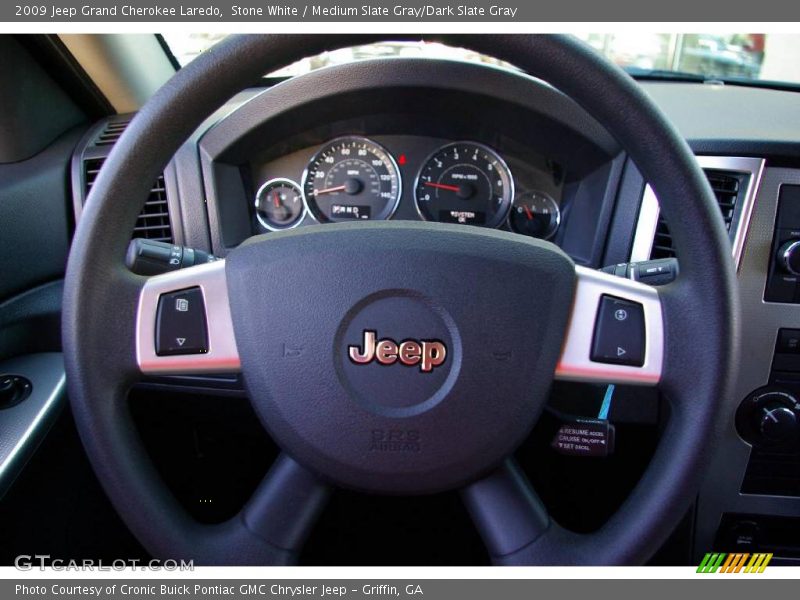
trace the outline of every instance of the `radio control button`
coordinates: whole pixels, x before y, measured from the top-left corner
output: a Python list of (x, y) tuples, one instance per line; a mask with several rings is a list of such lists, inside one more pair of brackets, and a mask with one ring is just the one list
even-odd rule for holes
[(607, 295), (602, 295), (597, 314), (590, 359), (595, 362), (641, 367), (644, 363), (645, 344), (646, 340), (643, 306), (638, 303)]

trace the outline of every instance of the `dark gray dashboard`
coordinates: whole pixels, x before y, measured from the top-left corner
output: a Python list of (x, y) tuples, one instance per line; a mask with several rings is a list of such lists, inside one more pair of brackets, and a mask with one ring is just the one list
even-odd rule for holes
[(665, 112), (696, 152), (767, 157), (786, 159), (800, 157), (800, 104), (797, 91), (793, 91), (712, 83), (671, 83), (647, 81), (641, 83), (642, 87)]

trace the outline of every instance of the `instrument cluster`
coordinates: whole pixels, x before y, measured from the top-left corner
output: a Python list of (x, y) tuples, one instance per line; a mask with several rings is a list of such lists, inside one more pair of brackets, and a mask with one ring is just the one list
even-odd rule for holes
[[(329, 223), (365, 220), (413, 219), (505, 229), (536, 238), (551, 239), (557, 232), (562, 219), (560, 203), (564, 176), (561, 168), (544, 158), (519, 149), (502, 153), (486, 143), (469, 140), (451, 141), (415, 136), (383, 136), (378, 139), (348, 135), (253, 166), (254, 190), (253, 208), (257, 227), (264, 231), (289, 229), (304, 223)], [(302, 164), (302, 175), (296, 176)]]

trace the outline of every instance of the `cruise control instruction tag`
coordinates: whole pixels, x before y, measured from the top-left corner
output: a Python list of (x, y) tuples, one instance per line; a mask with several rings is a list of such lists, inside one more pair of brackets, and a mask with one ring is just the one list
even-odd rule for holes
[(615, 428), (608, 420), (585, 418), (575, 418), (561, 424), (551, 444), (552, 448), (561, 454), (574, 456), (605, 457), (614, 452)]

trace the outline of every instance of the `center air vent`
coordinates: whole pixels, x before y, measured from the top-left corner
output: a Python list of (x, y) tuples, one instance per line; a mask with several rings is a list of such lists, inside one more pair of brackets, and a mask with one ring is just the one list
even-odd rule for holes
[[(173, 234), (170, 219), (164, 178), (163, 175), (158, 177), (151, 189), (147, 200), (142, 211), (137, 219), (132, 236), (160, 241), (169, 243), (173, 243)], [(84, 179), (85, 185), (84, 198), (88, 195), (105, 160), (104, 158), (84, 160)]]
[[(727, 229), (731, 233), (731, 227), (737, 214), (736, 210), (747, 187), (748, 173), (733, 172), (711, 169), (703, 169), (715, 195)], [(674, 257), (673, 241), (664, 217), (660, 214), (650, 255), (650, 259), (657, 259)]]

